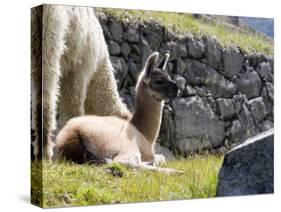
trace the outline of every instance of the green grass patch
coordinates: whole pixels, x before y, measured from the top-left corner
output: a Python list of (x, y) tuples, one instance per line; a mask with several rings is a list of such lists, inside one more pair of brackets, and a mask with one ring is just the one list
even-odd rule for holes
[(203, 19), (198, 19), (194, 18), (191, 14), (184, 13), (164, 12), (150, 11), (138, 10), (114, 9), (97, 9), (109, 14), (121, 20), (129, 19), (133, 21), (149, 21), (153, 20), (158, 22), (175, 32), (179, 34), (183, 34), (188, 33), (192, 34), (196, 36), (205, 35), (209, 37), (215, 37), (222, 46), (227, 47), (236, 47), (238, 46), (243, 49), (249, 54), (251, 54), (255, 52), (259, 52), (268, 55), (273, 55), (274, 50), (273, 41), (260, 34), (247, 30), (239, 28), (241, 30), (236, 30), (232, 27), (226, 25), (219, 21), (214, 23), (207, 22)]
[[(118, 203), (124, 203), (150, 201), (172, 200), (198, 198), (214, 197), (216, 190), (218, 172), (222, 162), (222, 157), (214, 156), (193, 156), (188, 158), (169, 162), (164, 166), (176, 169), (183, 170), (185, 174), (167, 174), (154, 172), (146, 170), (135, 170), (124, 167), (118, 164), (105, 165), (101, 166), (81, 165), (77, 165), (65, 162), (56, 164), (43, 163), (43, 184), (42, 199), (34, 197), (43, 207), (63, 207), (68, 206), (91, 205)], [(38, 163), (32, 163), (32, 172), (37, 173), (40, 166)], [(40, 180), (39, 185), (33, 184), (34, 188), (40, 188)], [(31, 177), (35, 178), (37, 177), (34, 173)]]

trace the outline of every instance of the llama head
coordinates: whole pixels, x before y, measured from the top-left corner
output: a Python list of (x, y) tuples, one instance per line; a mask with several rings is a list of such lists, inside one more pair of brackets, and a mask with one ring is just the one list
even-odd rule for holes
[(160, 62), (159, 61), (159, 53), (157, 52), (153, 52), (148, 58), (145, 65), (141, 79), (143, 82), (145, 86), (147, 92), (157, 101), (168, 100), (177, 96), (179, 91), (177, 85), (171, 78), (167, 72), (165, 72), (165, 68), (166, 68), (169, 57), (169, 53), (166, 53)]

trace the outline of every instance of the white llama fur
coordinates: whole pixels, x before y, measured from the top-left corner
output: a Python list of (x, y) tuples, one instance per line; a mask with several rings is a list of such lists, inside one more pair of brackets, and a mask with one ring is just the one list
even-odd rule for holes
[[(78, 163), (84, 163), (91, 162), (92, 158), (97, 159), (117, 162), (133, 168), (141, 168), (168, 173), (181, 172), (173, 169), (161, 168), (153, 166), (165, 161), (165, 157), (159, 154), (155, 154), (154, 146), (159, 133), (162, 118), (163, 100), (167, 98), (171, 98), (177, 95), (178, 89), (175, 82), (171, 81), (168, 75), (163, 72), (168, 60), (169, 54), (166, 54), (164, 59), (159, 65), (160, 69), (155, 67), (158, 62), (158, 52), (155, 52), (149, 57), (142, 73), (139, 78), (136, 88), (136, 109), (132, 116), (132, 119), (128, 121), (117, 117), (111, 116), (102, 117), (100, 116), (84, 116), (73, 118), (62, 128), (57, 137), (57, 144), (56, 149), (58, 158), (72, 161)], [(158, 84), (155, 84), (154, 80), (158, 80)], [(159, 86), (159, 80), (163, 81)], [(152, 86), (158, 86), (157, 88)]]
[[(130, 117), (130, 113), (121, 101), (118, 93), (112, 65), (110, 61), (107, 47), (101, 27), (94, 13), (94, 9), (89, 7), (78, 7), (54, 5), (44, 5), (31, 10), (31, 55), (32, 97), (32, 126), (35, 138), (33, 142), (35, 155), (37, 158), (41, 149), (39, 140), (43, 140), (44, 147), (43, 154), (47, 159), (51, 159), (53, 146), (51, 140), (52, 132), (57, 129), (56, 115), (59, 114), (59, 125), (63, 126), (70, 118), (86, 114), (93, 114), (102, 116), (109, 115), (115, 115), (126, 119)], [(41, 103), (43, 108), (43, 137), (40, 139), (40, 109)]]

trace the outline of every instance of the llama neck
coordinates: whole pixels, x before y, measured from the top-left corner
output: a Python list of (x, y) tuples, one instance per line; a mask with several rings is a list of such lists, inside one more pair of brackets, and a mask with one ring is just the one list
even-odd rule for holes
[(163, 102), (156, 101), (152, 96), (148, 94), (146, 90), (146, 86), (143, 81), (140, 81), (140, 82), (137, 87), (136, 98), (136, 108), (132, 118), (130, 122), (140, 131), (151, 144), (155, 142), (158, 136), (161, 124), (162, 116)]

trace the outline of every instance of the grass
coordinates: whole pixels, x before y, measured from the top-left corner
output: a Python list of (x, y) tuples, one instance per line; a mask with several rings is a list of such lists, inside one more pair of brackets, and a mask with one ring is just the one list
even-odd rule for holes
[(179, 34), (183, 34), (188, 33), (192, 34), (196, 36), (205, 35), (209, 37), (215, 37), (222, 46), (227, 47), (234, 47), (238, 46), (245, 50), (249, 55), (255, 52), (259, 52), (268, 55), (273, 55), (274, 50), (273, 41), (265, 37), (260, 34), (255, 33), (248, 30), (234, 30), (233, 28), (219, 22), (213, 23), (207, 22), (203, 19), (198, 19), (194, 18), (191, 14), (182, 13), (162, 12), (151, 11), (137, 10), (115, 9), (99, 9), (106, 13), (108, 13), (117, 18), (123, 20), (127, 18), (137, 21), (149, 21), (154, 20), (160, 23), (166, 27)]
[[(134, 170), (126, 168), (118, 164), (106, 165), (101, 166), (79, 165), (71, 164), (67, 162), (56, 164), (43, 163), (43, 185), (42, 200), (35, 192), (32, 198), (33, 201), (44, 207), (60, 207), (84, 205), (92, 205), (118, 203), (124, 203), (150, 201), (173, 200), (185, 199), (214, 197), (216, 190), (218, 172), (222, 162), (222, 157), (216, 156), (191, 156), (188, 158), (169, 162), (164, 166), (185, 171), (184, 174), (171, 174), (171, 175), (143, 170)], [(38, 177), (38, 170), (40, 170), (40, 164), (33, 162), (32, 167), (33, 178)], [(40, 189), (41, 184), (40, 180), (33, 179), (35, 183), (32, 183), (34, 191)]]

